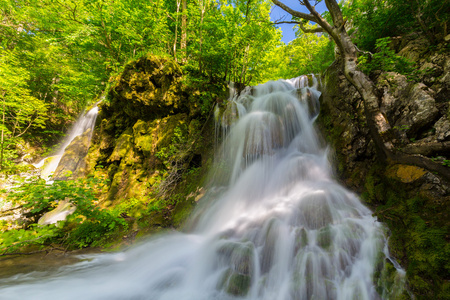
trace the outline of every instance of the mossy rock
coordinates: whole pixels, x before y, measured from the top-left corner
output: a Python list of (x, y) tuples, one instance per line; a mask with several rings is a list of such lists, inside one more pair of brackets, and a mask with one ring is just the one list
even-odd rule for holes
[[(382, 297), (384, 299), (402, 300), (411, 299), (411, 296), (408, 294), (406, 282), (406, 275), (403, 273), (398, 271), (394, 266), (386, 257), (383, 261), (381, 270), (379, 273), (379, 278), (376, 283), (377, 291)], [(383, 257), (385, 255), (379, 255)]]
[(303, 228), (297, 228), (295, 231), (295, 252), (299, 251), (300, 249), (305, 248), (308, 244), (308, 234), (305, 228), (301, 227)]
[(232, 295), (237, 296), (243, 297), (243, 296), (247, 295), (248, 292), (251, 286), (251, 276), (236, 273), (232, 273), (228, 279), (228, 280), (226, 288), (226, 292)]
[(223, 274), (219, 280), (217, 284), (217, 289), (221, 290), (225, 290), (228, 294), (239, 297), (243, 297), (247, 295), (251, 287), (251, 278), (250, 276), (233, 272), (232, 269), (227, 269)]
[(90, 144), (91, 130), (89, 129), (81, 135), (78, 136), (67, 146), (61, 159), (56, 169), (52, 178), (55, 180), (64, 180), (70, 178), (75, 178), (85, 175), (86, 159), (85, 159), (89, 149)]
[(423, 177), (427, 172), (425, 169), (416, 166), (408, 165), (397, 164), (392, 166), (387, 169), (386, 174), (387, 177), (400, 181), (404, 183), (411, 183)]
[(175, 207), (172, 213), (172, 220), (173, 226), (177, 228), (181, 226), (186, 220), (190, 215), (194, 209), (196, 205), (196, 202), (191, 199), (186, 199), (178, 202)]
[(143, 169), (142, 165), (129, 165), (126, 160), (122, 160), (120, 164), (117, 168), (113, 167), (116, 171), (114, 173), (111, 183), (107, 198), (113, 202), (117, 199), (139, 198), (143, 198), (151, 193), (148, 175), (147, 171)]
[(165, 147), (169, 147), (172, 142), (172, 139), (174, 134), (175, 128), (185, 123), (187, 119), (187, 114), (176, 114), (163, 118), (157, 123), (157, 127), (154, 129), (156, 134), (155, 143), (156, 152), (157, 151)]
[(134, 144), (137, 149), (145, 153), (150, 153), (154, 151), (153, 130), (156, 124), (156, 121), (147, 121), (139, 120), (134, 124), (133, 128)]
[[(428, 172), (423, 175), (423, 169), (417, 167), (404, 165), (393, 165), (385, 168), (378, 166), (373, 167), (369, 173), (370, 184), (366, 184), (376, 195), (377, 203), (376, 215), (380, 221), (385, 222), (390, 230), (389, 246), (390, 252), (402, 265), (406, 270), (408, 285), (417, 299), (445, 299), (445, 275), (450, 262), (450, 248), (445, 238), (449, 227), (449, 214), (448, 197), (437, 199), (423, 190), (430, 185), (429, 179), (434, 180), (433, 175)], [(436, 187), (434, 192), (439, 191)]]
[(318, 231), (317, 236), (317, 245), (324, 249), (329, 249), (331, 245), (332, 241), (331, 228), (328, 224), (327, 226), (323, 227)]
[(171, 59), (147, 55), (129, 63), (125, 67), (122, 73), (117, 77), (108, 94), (108, 98), (111, 100), (110, 109), (115, 110), (119, 107), (129, 118), (136, 119), (149, 120), (168, 115), (188, 111), (187, 103), (183, 99), (184, 95), (182, 90), (181, 77), (182, 73), (181, 69), (177, 63)]
[(131, 128), (122, 133), (116, 142), (116, 145), (111, 155), (108, 160), (108, 162), (111, 162), (118, 161), (125, 157), (125, 156), (130, 150), (133, 146), (133, 140)]
[(301, 201), (299, 205), (300, 214), (304, 223), (305, 227), (309, 229), (319, 229), (326, 226), (332, 222), (332, 216), (328, 202), (326, 194), (317, 194), (305, 196)]

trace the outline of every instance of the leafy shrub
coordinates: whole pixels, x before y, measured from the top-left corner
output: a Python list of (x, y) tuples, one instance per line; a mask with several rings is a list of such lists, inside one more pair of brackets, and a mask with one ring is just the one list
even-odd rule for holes
[(56, 224), (44, 225), (31, 224), (19, 229), (11, 229), (0, 234), (0, 251), (4, 253), (14, 251), (21, 247), (28, 245), (44, 245), (50, 243), (60, 243), (80, 248), (92, 245), (98, 245), (112, 236), (117, 228), (126, 228), (127, 224), (119, 215), (119, 211), (112, 211), (105, 209), (101, 209), (95, 205), (98, 194), (106, 183), (103, 179), (89, 177), (84, 179), (57, 181), (52, 184), (48, 184), (42, 179), (33, 179), (16, 188), (9, 193), (7, 199), (17, 205), (21, 205), (32, 216), (36, 219), (46, 212), (54, 209), (60, 200), (69, 200), (76, 208), (75, 212), (68, 217), (66, 221), (61, 221)]
[(350, 19), (354, 30), (353, 38), (356, 43), (361, 49), (372, 51), (375, 49), (377, 39), (407, 34), (411, 32), (422, 31), (433, 44), (437, 41), (436, 36), (445, 34), (446, 30), (446, 24), (449, 20), (449, 15), (445, 8), (448, 4), (448, 1), (437, 0), (421, 1), (385, 0), (355, 0), (343, 5), (342, 9), (345, 16)]
[(377, 52), (371, 56), (367, 54), (362, 55), (359, 59), (359, 66), (364, 73), (368, 74), (376, 70), (379, 70), (389, 72), (397, 72), (405, 75), (412, 74), (413, 70), (413, 62), (404, 57), (395, 54), (395, 51), (389, 48), (390, 38), (381, 38), (376, 41)]

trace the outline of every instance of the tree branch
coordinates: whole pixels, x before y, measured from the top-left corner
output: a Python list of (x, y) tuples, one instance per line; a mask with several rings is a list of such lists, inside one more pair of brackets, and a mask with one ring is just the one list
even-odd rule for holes
[[(309, 2), (309, 0), (304, 0), (304, 4), (314, 18), (314, 22), (315, 22), (327, 32), (331, 35), (332, 35), (332, 26), (324, 19), (322, 17)], [(334, 11), (329, 10), (331, 15), (333, 16), (334, 12)]]
[(285, 24), (299, 24), (302, 22), (298, 21), (274, 21), (276, 22), (271, 22), (272, 25)]
[(9, 214), (13, 211), (18, 209), (23, 208), (23, 205), (22, 205), (12, 208), (0, 211), (0, 216), (4, 216)]
[(373, 55), (374, 54), (369, 51), (365, 51), (361, 50), (355, 45), (355, 49), (360, 53), (371, 55), (369, 56), (372, 57)]
[(311, 29), (305, 28), (303, 23), (299, 23), (299, 26), (301, 30), (305, 33), (321, 33), (326, 32), (322, 27), (310, 28)]
[(301, 29), (304, 33), (320, 33), (327, 32), (322, 28), (320, 27), (308, 29), (304, 27), (302, 22), (300, 21), (277, 21), (270, 23), (275, 25), (280, 24), (298, 24)]
[(296, 17), (315, 22), (317, 22), (317, 20), (315, 16), (311, 14), (308, 14), (297, 11), (292, 9), (286, 5), (282, 3), (278, 0), (272, 0), (273, 3), (281, 8), (285, 11)]

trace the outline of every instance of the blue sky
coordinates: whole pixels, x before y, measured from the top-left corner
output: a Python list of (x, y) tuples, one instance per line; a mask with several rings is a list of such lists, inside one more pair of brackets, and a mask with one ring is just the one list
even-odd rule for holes
[[(295, 38), (293, 27), (296, 24), (279, 24), (278, 27), (282, 29), (283, 35), (282, 41), (287, 44)], [(277, 6), (273, 6), (271, 13), (271, 21), (275, 21), (284, 17), (283, 21), (289, 21), (291, 18), (290, 14), (289, 14)], [(307, 8), (299, 4), (298, 0), (280, 0), (285, 4), (292, 8), (292, 9), (306, 13), (308, 13)], [(326, 7), (324, 1), (316, 6), (317, 11), (321, 13), (326, 10)], [(314, 4), (312, 0), (310, 4)]]

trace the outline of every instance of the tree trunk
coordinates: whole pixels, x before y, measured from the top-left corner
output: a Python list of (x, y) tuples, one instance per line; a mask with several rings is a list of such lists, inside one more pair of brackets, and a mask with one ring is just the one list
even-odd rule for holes
[(391, 139), (391, 127), (386, 117), (381, 113), (373, 82), (357, 67), (357, 51), (356, 47), (351, 40), (345, 29), (345, 23), (340, 8), (335, 0), (324, 0), (332, 18), (334, 26), (332, 26), (310, 5), (309, 1), (305, 0), (305, 5), (319, 25), (330, 35), (338, 47), (343, 63), (343, 68), (344, 74), (349, 81), (357, 90), (363, 99), (365, 111), (367, 118), (370, 131), (382, 159), (389, 158), (391, 153), (394, 149)]
[(178, 19), (180, 8), (181, 0), (177, 0), (177, 4), (176, 2), (177, 8), (176, 12), (175, 27), (175, 32), (173, 48), (173, 55), (176, 62), (177, 60), (177, 48), (178, 30)]
[(200, 22), (199, 37), (200, 41), (199, 42), (199, 70), (201, 74), (203, 70), (202, 45), (203, 47), (203, 28), (204, 16), (206, 9), (205, 0), (199, 0), (200, 16)]
[(299, 18), (317, 23), (321, 28), (317, 28), (310, 30), (302, 28), (305, 33), (327, 32), (331, 37), (337, 46), (342, 60), (343, 71), (346, 78), (357, 90), (363, 99), (364, 108), (371, 136), (375, 143), (379, 155), (381, 159), (394, 161), (400, 163), (417, 165), (426, 169), (437, 172), (446, 178), (450, 180), (450, 169), (439, 164), (426, 157), (419, 155), (403, 153), (395, 149), (393, 142), (393, 137), (391, 127), (388, 120), (382, 113), (379, 106), (379, 99), (376, 93), (374, 84), (367, 75), (362, 72), (357, 66), (357, 54), (358, 50), (351, 40), (345, 29), (346, 20), (344, 20), (340, 9), (336, 0), (324, 0), (334, 24), (330, 25), (315, 9), (308, 0), (303, 0), (302, 3), (308, 10), (309, 14), (293, 10), (278, 0), (272, 0), (272, 2), (294, 16)]
[(182, 53), (182, 59), (183, 63), (186, 59), (187, 37), (187, 0), (182, 0), (182, 13), (181, 32), (181, 36), (180, 49)]
[(4, 144), (4, 135), (5, 117), (5, 99), (4, 99), (6, 92), (3, 92), (2, 97), (3, 101), (2, 110), (2, 126), (1, 135), (1, 139), (0, 144), (1, 142), (0, 159), (0, 170), (4, 169), (3, 168), (3, 162)]

